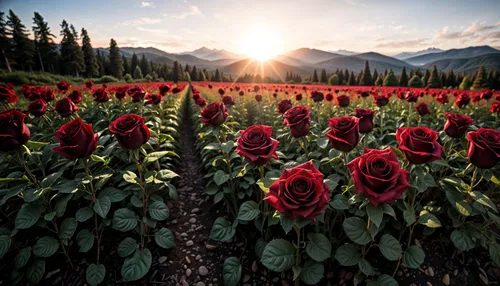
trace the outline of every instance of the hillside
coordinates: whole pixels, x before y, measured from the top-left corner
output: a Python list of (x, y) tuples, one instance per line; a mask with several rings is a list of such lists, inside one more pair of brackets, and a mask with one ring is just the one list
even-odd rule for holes
[(432, 47), (425, 50), (420, 51), (416, 52), (402, 52), (393, 56), (393, 58), (399, 59), (402, 60), (412, 57), (434, 53), (443, 52), (443, 50), (436, 48)]
[(285, 64), (275, 60), (271, 60), (263, 62), (250, 60), (251, 59), (244, 59), (224, 67), (220, 69), (226, 76), (230, 74), (234, 77), (245, 74), (245, 73), (264, 76), (262, 77), (269, 76), (277, 79), (279, 78), (284, 80), (286, 73), (291, 71), (297, 73), (301, 75), (306, 76), (310, 75), (308, 72), (300, 68)]
[(324, 68), (331, 73), (337, 69), (341, 69), (343, 70), (347, 69), (351, 71), (358, 72), (363, 69), (367, 59), (369, 62), (370, 68), (372, 72), (376, 68), (379, 72), (383, 72), (386, 69), (392, 69), (396, 74), (400, 73), (403, 67), (406, 66), (407, 70), (413, 68), (412, 66), (404, 62), (388, 57), (386, 57), (391, 59), (386, 59), (385, 56), (379, 54), (373, 53), (364, 54), (353, 56), (347, 56), (337, 57), (324, 62), (318, 63), (319, 67)]
[(424, 68), (431, 69), (435, 65), (440, 70), (446, 70), (453, 69), (454, 72), (460, 72), (471, 73), (477, 71), (481, 64), (484, 64), (487, 70), (500, 70), (500, 53), (492, 53), (488, 54), (469, 58), (455, 59), (449, 59), (441, 60), (427, 64)]
[(468, 58), (487, 54), (496, 53), (500, 53), (500, 51), (493, 48), (489, 46), (478, 46), (476, 47), (471, 47), (460, 49), (453, 49), (442, 52), (423, 55), (412, 57), (405, 59), (405, 61), (411, 64), (420, 66), (423, 65), (441, 60), (452, 59)]
[(315, 49), (305, 48), (301, 48), (287, 53), (282, 56), (287, 56), (298, 60), (308, 64), (313, 64), (328, 60), (342, 55)]

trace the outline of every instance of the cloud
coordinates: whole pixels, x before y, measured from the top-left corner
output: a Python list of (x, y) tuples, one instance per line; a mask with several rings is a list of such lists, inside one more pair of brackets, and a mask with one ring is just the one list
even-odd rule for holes
[(492, 25), (488, 26), (484, 26), (478, 23), (473, 23), (472, 25), (465, 29), (462, 33), (465, 35), (474, 35), (475, 33), (484, 31), (496, 28), (496, 26)]
[(143, 32), (147, 32), (155, 34), (167, 34), (168, 32), (168, 30), (162, 29), (146, 28), (139, 26), (135, 28), (136, 29)]
[(140, 40), (136, 38), (129, 38), (119, 41), (120, 45), (126, 47), (124, 46), (131, 47), (150, 47), (148, 46), (157, 47), (165, 47), (176, 48), (185, 47), (184, 43), (181, 41), (174, 41), (170, 40), (160, 41), (148, 41)]
[(198, 7), (193, 5), (189, 5), (188, 7), (188, 11), (182, 13), (177, 15), (175, 15), (172, 17), (179, 19), (184, 19), (190, 16), (203, 16), (202, 12), (200, 11)]
[(153, 8), (154, 6), (151, 2), (143, 1), (141, 3), (141, 8)]
[(359, 27), (359, 30), (363, 32), (366, 31), (373, 31), (377, 29), (382, 29), (386, 26), (382, 24), (368, 24)]
[(331, 44), (331, 41), (321, 40), (316, 40), (313, 44), (313, 46), (319, 47), (323, 47), (328, 46)]
[(490, 43), (497, 42), (500, 40), (500, 31), (496, 31), (488, 33), (478, 36), (474, 41), (475, 43), (488, 42)]
[(440, 31), (436, 31), (434, 34), (434, 38), (440, 40), (453, 40), (460, 39), (466, 37), (471, 35), (465, 35), (461, 32), (455, 31), (457, 32), (452, 32), (450, 31), (448, 26), (446, 26)]
[[(424, 38), (420, 38), (418, 39), (412, 40), (392, 41), (379, 44), (376, 45), (377, 48), (389, 48), (393, 49), (402, 48), (415, 48), (413, 47), (428, 45), (427, 41), (429, 40)], [(385, 39), (381, 38), (383, 39), (376, 39), (376, 41), (384, 41)]]
[(368, 6), (364, 4), (354, 0), (343, 0), (345, 3), (350, 5), (359, 7), (368, 8)]
[(128, 26), (144, 25), (153, 24), (159, 23), (163, 21), (162, 19), (158, 18), (143, 17), (141, 18), (137, 18), (125, 21), (121, 23), (121, 25)]

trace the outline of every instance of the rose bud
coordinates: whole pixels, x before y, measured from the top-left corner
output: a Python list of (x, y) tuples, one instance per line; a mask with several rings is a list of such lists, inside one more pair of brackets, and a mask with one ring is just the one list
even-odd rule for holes
[(162, 102), (163, 99), (161, 94), (147, 94), (146, 97), (146, 101), (144, 105), (156, 105)]
[(137, 85), (136, 86), (128, 90), (128, 94), (132, 97), (132, 101), (135, 102), (141, 102), (144, 100), (146, 93), (143, 88)]
[(94, 97), (94, 101), (101, 103), (102, 103), (106, 102), (110, 100), (110, 97), (108, 91), (103, 87), (101, 88), (99, 88), (93, 91), (92, 96)]
[(289, 169), (285, 169), (279, 179), (270, 186), (269, 191), (264, 200), (268, 202), (271, 206), (279, 212), (288, 216), (293, 219), (303, 219), (316, 220), (317, 216), (325, 212), (325, 207), (328, 203), (330, 193), (330, 189), (323, 181), (324, 175), (316, 169), (313, 163), (309, 161), (296, 167)]
[(47, 111), (47, 107), (46, 102), (42, 99), (38, 99), (29, 103), (28, 108), (28, 113), (32, 114), (33, 116), (38, 117), (43, 116), (46, 112)]
[(223, 96), (222, 102), (226, 105), (234, 105), (235, 103), (233, 97), (229, 95), (224, 95), (226, 96)]
[(238, 94), (240, 95), (238, 96), (244, 96), (244, 91), (242, 90), (240, 90)]
[(310, 123), (310, 111), (308, 107), (304, 106), (296, 106), (286, 111), (283, 116), (284, 118), (284, 125), (289, 127), (292, 137), (299, 138), (305, 136), (309, 133)]
[(295, 94), (295, 98), (297, 101), (301, 101), (302, 99), (302, 94), (298, 93), (299, 94)]
[(341, 107), (345, 107), (349, 106), (350, 102), (350, 97), (344, 94), (344, 95), (337, 96), (336, 101), (337, 99), (337, 104)]
[(218, 92), (220, 95), (221, 96), (223, 96), (225, 93), (224, 89), (220, 88), (219, 87)]
[(329, 102), (333, 101), (334, 98), (333, 94), (329, 93), (325, 95), (325, 100)]
[(95, 83), (91, 80), (87, 80), (85, 83), (87, 88), (90, 89), (91, 89), (94, 84)]
[(193, 92), (192, 97), (195, 101), (202, 96), (198, 93), (194, 93)]
[(65, 124), (56, 132), (55, 137), (56, 141), (61, 145), (52, 148), (51, 150), (71, 160), (85, 158), (89, 157), (97, 149), (99, 135), (93, 131), (92, 124), (85, 124), (80, 117)]
[(203, 107), (206, 105), (206, 100), (200, 97), (199, 96), (196, 100), (195, 98), (195, 102), (198, 106)]
[(237, 140), (237, 147), (235, 152), (244, 157), (252, 164), (258, 166), (264, 165), (272, 159), (278, 159), (276, 152), (279, 142), (271, 137), (272, 133), (272, 127), (260, 125), (253, 125), (242, 131), (240, 136)]
[(372, 131), (374, 127), (373, 121), (374, 113), (372, 110), (368, 109), (359, 108), (355, 108), (355, 117), (359, 118), (359, 132), (365, 134), (363, 133), (368, 133)]
[(331, 130), (326, 133), (333, 148), (342, 152), (349, 152), (353, 149), (358, 145), (360, 139), (359, 126), (359, 119), (356, 117), (348, 116), (342, 117), (332, 118), (328, 120)]
[(389, 102), (389, 96), (385, 95), (374, 95), (375, 104), (379, 107), (381, 107), (386, 106)]
[(455, 103), (457, 107), (462, 108), (466, 107), (470, 102), (471, 100), (470, 96), (467, 94), (461, 94), (457, 96), (455, 100)]
[(41, 92), (41, 97), (44, 101), (49, 102), (54, 100), (55, 99), (55, 95), (53, 91), (47, 88), (43, 88)]
[(10, 151), (17, 150), (23, 145), (30, 139), (30, 131), (27, 126), (24, 122), (25, 114), (16, 109), (8, 109), (0, 112), (0, 152), (6, 152)]
[(212, 90), (213, 86), (209, 84), (208, 86), (210, 90), (211, 88)]
[(18, 100), (19, 99), (15, 93), (14, 90), (4, 86), (0, 86), (0, 103), (16, 103)]
[(431, 114), (431, 111), (429, 107), (425, 102), (422, 102), (415, 106), (415, 109), (420, 116), (424, 116), (428, 114)]
[(291, 108), (293, 107), (292, 101), (290, 100), (282, 100), (277, 103), (278, 112), (281, 114), (283, 114)]
[(257, 102), (261, 102), (262, 100), (262, 95), (261, 94), (257, 94), (256, 96), (255, 94), (255, 99)]
[(65, 92), (69, 90), (71, 86), (70, 84), (63, 80), (62, 80), (57, 84), (57, 88), (62, 92)]
[(150, 138), (150, 132), (147, 126), (144, 124), (145, 118), (139, 116), (134, 114), (127, 114), (119, 117), (114, 121), (113, 121), (109, 127), (110, 134), (114, 134), (120, 145), (125, 149), (136, 149), (140, 147), (144, 144), (148, 142)]
[(311, 99), (315, 102), (319, 102), (323, 101), (324, 97), (324, 94), (322, 92), (316, 91), (311, 91), (310, 96)]
[(377, 206), (384, 203), (390, 204), (396, 200), (400, 199), (405, 190), (409, 188), (410, 173), (401, 168), (398, 159), (393, 150), (390, 147), (383, 150), (374, 150), (365, 148), (363, 155), (351, 161), (347, 166), (352, 176), (357, 193), (362, 194), (370, 201), (372, 205)]
[(446, 134), (450, 137), (455, 138), (460, 138), (465, 134), (467, 130), (470, 125), (474, 124), (474, 122), (469, 116), (447, 112), (445, 112), (445, 116), (447, 120), (444, 126), (444, 130)]
[(124, 86), (122, 87), (118, 87), (115, 91), (115, 97), (119, 100), (121, 101), (122, 100), (126, 97), (128, 91), (128, 87)]
[(470, 162), (477, 167), (483, 169), (489, 169), (494, 167), (500, 160), (500, 131), (488, 128), (480, 128), (476, 131), (472, 131), (468, 133), (468, 139), (469, 143), (468, 152), (468, 157)]
[(214, 102), (205, 107), (201, 110), (201, 117), (200, 121), (206, 125), (204, 126), (218, 126), (224, 123), (228, 115), (227, 109), (224, 103), (220, 103)]
[(167, 94), (170, 89), (170, 86), (163, 84), (162, 83), (159, 87), (160, 94), (163, 96)]
[(500, 114), (500, 102), (495, 102), (490, 105), (490, 111), (491, 113), (495, 113)]
[(175, 94), (176, 94), (182, 91), (183, 90), (178, 87), (176, 87), (172, 89), (172, 93)]
[(67, 96), (72, 102), (76, 104), (82, 101), (82, 97), (79, 91), (75, 90)]
[(443, 148), (437, 141), (438, 137), (439, 137), (437, 132), (426, 127), (409, 127), (407, 128), (398, 128), (396, 131), (396, 138), (399, 143), (399, 148), (403, 153), (409, 162), (413, 164), (420, 164), (429, 163), (441, 159), (441, 155)]
[(71, 115), (75, 112), (79, 110), (78, 106), (77, 106), (67, 97), (65, 97), (56, 102), (54, 107), (55, 109), (61, 117), (67, 117)]

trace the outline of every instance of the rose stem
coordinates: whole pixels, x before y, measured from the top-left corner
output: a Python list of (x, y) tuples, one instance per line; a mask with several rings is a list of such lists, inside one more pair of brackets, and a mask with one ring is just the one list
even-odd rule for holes
[[(136, 167), (138, 171), (139, 175), (139, 181), (141, 189), (141, 194), (143, 209), (143, 217), (146, 217), (147, 211), (147, 198), (143, 182), (143, 176), (140, 162), (139, 161), (139, 156), (138, 149), (132, 151), (136, 160)], [(147, 234), (148, 226), (143, 222), (140, 223), (144, 225), (141, 229), (141, 245), (143, 249), (146, 246), (145, 237)]]
[[(97, 255), (96, 259), (97, 263), (95, 264), (99, 264), (100, 252), (100, 247), (101, 237), (99, 234), (99, 227), (97, 217), (97, 215), (94, 211), (94, 219), (95, 235), (97, 239)], [(95, 206), (97, 200), (95, 195), (95, 191), (93, 185), (93, 178), (91, 178), (89, 184), (93, 203)], [(88, 159), (83, 159), (83, 163), (85, 168), (85, 172), (87, 177), (91, 177), (92, 175), (88, 166)]]
[[(297, 238), (296, 253), (295, 260), (296, 258), (295, 264), (296, 266), (300, 266), (300, 250), (301, 238), (300, 234), (301, 230), (300, 228), (295, 226), (296, 227), (294, 227), (297, 234)], [(298, 276), (297, 279), (295, 281), (295, 286), (299, 286), (300, 284), (300, 279)]]

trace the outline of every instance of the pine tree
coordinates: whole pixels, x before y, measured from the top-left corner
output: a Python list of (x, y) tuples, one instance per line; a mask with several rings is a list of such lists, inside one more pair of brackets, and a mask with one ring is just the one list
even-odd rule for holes
[(190, 64), (186, 64), (184, 70), (184, 72), (190, 73), (191, 69), (189, 65)]
[(441, 74), (440, 72), (440, 79), (442, 84), (441, 87), (445, 87), (448, 86), (447, 83), (446, 79), (446, 75), (442, 72)]
[(382, 79), (382, 75), (380, 75), (377, 79), (374, 84), (376, 85), (374, 86), (382, 86), (384, 82), (383, 77)]
[(221, 82), (222, 80), (220, 73), (218, 69), (216, 69), (214, 77), (212, 80), (212, 81), (217, 82)]
[(68, 24), (64, 19), (61, 25), (61, 36), (62, 36), (60, 52), (61, 54), (61, 66), (65, 74), (72, 74), (78, 77), (81, 72), (85, 71), (85, 65), (83, 53), (75, 38), (74, 33), (70, 29)]
[(311, 81), (313, 83), (317, 83), (319, 81), (317, 73), (317, 71), (315, 68)]
[(462, 81), (460, 85), (459, 86), (460, 89), (463, 90), (469, 90), (471, 86), (471, 81), (470, 81), (468, 76), (465, 76)]
[(11, 49), (11, 45), (6, 26), (5, 18), (5, 14), (4, 12), (0, 12), (0, 44), (1, 56), (3, 63), (9, 72), (12, 72), (9, 60), (8, 55)]
[(150, 70), (149, 62), (146, 59), (144, 54), (143, 54), (141, 59), (139, 65), (144, 76), (148, 75), (151, 71)]
[(137, 56), (134, 51), (132, 57), (130, 67), (131, 71), (135, 71), (135, 68), (139, 65), (139, 61)]
[(403, 67), (399, 80), (399, 86), (404, 87), (408, 86), (408, 77), (406, 71), (406, 67)]
[(205, 74), (204, 71), (202, 71), (200, 70), (198, 78), (199, 78), (199, 81), (206, 81), (207, 79)]
[(344, 73), (344, 80), (346, 85), (348, 85), (350, 78), (349, 71), (346, 69)]
[(31, 71), (34, 63), (33, 58), (35, 52), (33, 43), (28, 37), (28, 33), (25, 26), (22, 23), (19, 17), (11, 10), (9, 10), (9, 15), (6, 20), (8, 20), (6, 24), (9, 28), (8, 33), (11, 39), (12, 49), (12, 59), (15, 63), (17, 68), (23, 70), (27, 70)]
[(475, 78), (473, 82), (472, 88), (476, 90), (479, 89), (483, 89), (488, 88), (488, 84), (486, 70), (484, 64), (481, 64), (476, 74)]
[(121, 79), (123, 74), (124, 69), (122, 59), (120, 53), (119, 47), (114, 39), (110, 39), (109, 57), (109, 61), (110, 65), (109, 66), (111, 75), (119, 79)]
[(174, 82), (174, 83), (178, 83), (180, 81), (184, 78), (182, 72), (182, 67), (179, 62), (175, 61), (174, 62), (172, 73), (172, 78)]
[(143, 76), (140, 66), (136, 66), (135, 70), (134, 68), (133, 77), (135, 79), (142, 79), (143, 77)]
[(124, 70), (124, 74), (130, 74), (131, 72), (129, 63), (127, 58), (123, 55), (122, 54), (122, 59)]
[(378, 79), (379, 75), (376, 68), (375, 67), (372, 78), (373, 79), (375, 80)]
[(451, 67), (446, 76), (446, 85), (451, 87), (455, 87), (456, 85), (455, 76), (453, 72), (453, 68), (452, 70)]
[(328, 80), (328, 84), (331, 85), (339, 85), (339, 79), (337, 75), (338, 74), (333, 74)]
[(97, 50), (97, 56), (96, 56), (99, 68), (99, 74), (100, 76), (104, 76), (106, 74), (105, 69), (105, 65), (104, 58), (99, 50)]
[(76, 41), (80, 40), (79, 39), (79, 37), (77, 31), (73, 25), (71, 23), (70, 28), (72, 33)]
[[(328, 79), (327, 74), (325, 69), (322, 69), (320, 77), (320, 82), (323, 83), (327, 83)], [(338, 86), (338, 83), (337, 84)]]
[(341, 71), (338, 73), (339, 83), (339, 85), (344, 85), (345, 83), (344, 73)]
[(38, 59), (37, 63), (39, 68), (42, 72), (46, 70), (54, 72), (55, 68), (55, 60), (57, 56), (57, 47), (52, 39), (56, 36), (51, 33), (51, 32), (47, 22), (45, 22), (43, 17), (38, 13), (34, 11), (34, 15), (33, 19), (35, 26), (32, 27), (34, 34), (35, 47), (37, 52)]
[(369, 63), (370, 62), (366, 61), (363, 73), (363, 75), (361, 78), (360, 84), (358, 85), (365, 86), (372, 86), (373, 84), (373, 80), (371, 74), (371, 72), (369, 67)]
[(493, 70), (490, 70), (488, 73), (487, 81), (488, 85), (488, 89), (494, 89), (495, 83), (494, 73)]
[(408, 85), (408, 87), (418, 88), (422, 88), (423, 87), (423, 83), (420, 77), (416, 74), (409, 80)]
[(198, 71), (196, 67), (197, 66), (193, 66), (192, 71), (191, 69), (190, 75), (191, 81), (196, 81), (200, 80), (198, 78)]
[(383, 82), (383, 86), (398, 86), (398, 81), (392, 70), (393, 69), (391, 69), (388, 74), (384, 79)]
[(356, 79), (354, 73), (351, 71), (349, 78), (348, 85), (351, 86), (355, 86), (356, 84)]
[(426, 86), (430, 77), (430, 72), (427, 68), (422, 79), (422, 81), (424, 85), (424, 87)]
[(93, 77), (98, 75), (99, 73), (99, 66), (95, 55), (94, 50), (91, 44), (91, 40), (89, 36), (87, 31), (83, 27), (81, 32), (82, 42), (82, 50), (84, 59), (85, 67), (85, 76), (88, 77)]
[(443, 84), (442, 83), (437, 70), (437, 67), (434, 65), (431, 73), (429, 79), (428, 77), (427, 86), (430, 88), (441, 88)]

